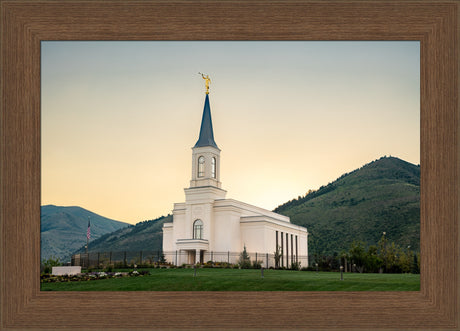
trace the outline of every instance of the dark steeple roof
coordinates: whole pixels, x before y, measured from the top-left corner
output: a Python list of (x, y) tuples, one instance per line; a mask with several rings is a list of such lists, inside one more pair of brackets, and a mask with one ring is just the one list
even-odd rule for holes
[(214, 140), (212, 124), (210, 108), (209, 103), (209, 96), (207, 93), (206, 95), (201, 125), (199, 138), (194, 147), (199, 147), (210, 146), (218, 148)]

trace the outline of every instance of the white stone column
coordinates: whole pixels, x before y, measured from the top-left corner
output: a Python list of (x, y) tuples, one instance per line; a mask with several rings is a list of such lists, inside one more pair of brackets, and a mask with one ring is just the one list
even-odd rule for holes
[(177, 253), (177, 266), (180, 266), (182, 264), (181, 260), (182, 250), (178, 250), (176, 251)]

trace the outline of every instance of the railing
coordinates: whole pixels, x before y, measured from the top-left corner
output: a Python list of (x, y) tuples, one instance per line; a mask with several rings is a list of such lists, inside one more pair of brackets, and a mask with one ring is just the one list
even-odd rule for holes
[[(116, 268), (132, 266), (152, 266), (160, 264), (167, 264), (179, 266), (199, 263), (217, 266), (237, 264), (241, 262), (242, 252), (225, 252), (203, 251), (197, 254), (193, 251), (186, 251), (182, 250), (172, 251), (123, 251), (101, 252), (91, 252), (72, 255), (71, 265), (81, 266), (84, 268), (104, 268), (111, 266)], [(253, 252), (247, 252), (251, 266), (269, 268), (293, 268), (308, 267), (309, 257), (307, 256), (285, 255), (276, 260), (274, 254)]]

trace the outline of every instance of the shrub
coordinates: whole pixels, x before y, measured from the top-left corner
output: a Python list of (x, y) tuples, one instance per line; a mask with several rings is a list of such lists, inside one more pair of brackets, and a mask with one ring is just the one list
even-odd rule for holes
[(259, 260), (255, 261), (253, 261), (252, 266), (255, 269), (260, 269), (262, 266), (263, 261)]
[(251, 263), (250, 258), (246, 250), (246, 248), (244, 245), (244, 249), (243, 251), (240, 255), (238, 263), (239, 267), (243, 269), (248, 269), (251, 267)]
[(50, 274), (53, 266), (61, 266), (62, 264), (59, 258), (56, 258), (53, 256), (43, 261), (42, 262), (43, 273), (48, 274)]
[(291, 263), (291, 269), (294, 270), (300, 270), (300, 262), (295, 262)]
[(114, 264), (114, 268), (119, 269), (120, 269), (125, 267), (124, 262), (117, 262)]

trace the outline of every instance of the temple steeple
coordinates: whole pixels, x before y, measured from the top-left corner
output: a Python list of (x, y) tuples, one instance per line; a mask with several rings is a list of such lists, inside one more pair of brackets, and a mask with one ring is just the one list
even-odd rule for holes
[(218, 147), (214, 140), (213, 129), (210, 109), (209, 100), (209, 96), (210, 95), (206, 94), (205, 101), (202, 118), (200, 131), (199, 138), (194, 147), (194, 148), (198, 147), (211, 146), (217, 148)]
[(220, 150), (215, 142), (213, 132), (209, 99), (209, 94), (206, 93), (199, 136), (198, 140), (192, 149), (192, 178), (190, 184), (190, 188), (203, 187), (214, 187), (219, 188), (221, 187), (220, 178)]

